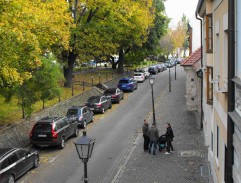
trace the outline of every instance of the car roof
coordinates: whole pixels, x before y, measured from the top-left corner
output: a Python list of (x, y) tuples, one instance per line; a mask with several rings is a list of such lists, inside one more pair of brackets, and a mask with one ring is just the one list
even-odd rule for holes
[(0, 148), (0, 160), (8, 154), (16, 150), (16, 148)]
[(122, 78), (119, 80), (130, 80), (132, 78)]
[(96, 95), (98, 96), (92, 96), (88, 99), (98, 98), (101, 98), (103, 96), (99, 95)]
[(42, 118), (36, 122), (39, 123), (53, 123), (54, 121), (58, 121), (60, 119), (64, 117), (50, 116), (52, 117), (47, 116), (43, 118)]
[(109, 88), (105, 90), (105, 92), (109, 91), (107, 92), (112, 91), (116, 91), (117, 88)]
[(71, 107), (67, 110), (74, 109), (81, 109), (87, 106), (73, 106)]

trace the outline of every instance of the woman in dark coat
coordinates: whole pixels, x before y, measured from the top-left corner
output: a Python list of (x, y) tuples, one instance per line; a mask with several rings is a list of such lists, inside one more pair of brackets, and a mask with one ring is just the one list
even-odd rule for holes
[(167, 148), (166, 146), (167, 152), (164, 154), (170, 154), (170, 152), (174, 152), (173, 146), (172, 143), (174, 136), (172, 128), (170, 124), (171, 123), (167, 123), (166, 135), (165, 133), (166, 137), (167, 145)]
[(149, 125), (146, 119), (145, 118), (144, 123), (142, 129), (144, 141), (144, 151), (147, 151), (149, 146), (149, 140), (150, 142), (148, 133), (149, 129)]

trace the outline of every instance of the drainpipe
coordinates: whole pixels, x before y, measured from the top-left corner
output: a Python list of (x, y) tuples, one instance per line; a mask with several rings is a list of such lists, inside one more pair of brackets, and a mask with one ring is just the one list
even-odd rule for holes
[[(203, 25), (202, 20), (202, 19), (198, 17), (198, 14), (196, 10), (195, 16), (196, 14), (196, 19), (200, 21), (200, 25), (201, 31), (200, 30), (201, 34), (200, 32), (201, 36), (201, 43), (200, 41), (201, 45), (201, 70), (203, 67), (203, 46), (202, 41), (203, 37), (202, 39), (203, 35), (203, 31), (202, 28), (203, 30), (202, 23)], [(201, 79), (201, 120), (200, 118), (201, 130), (203, 127), (203, 72), (202, 70)]]
[[(235, 1), (233, 0), (229, 0), (228, 3), (228, 112), (233, 112), (235, 109), (234, 105), (235, 101), (235, 97), (234, 99), (235, 93), (234, 87), (235, 89), (234, 83), (232, 80), (235, 76)], [(225, 165), (225, 182), (228, 183), (233, 183), (233, 179), (232, 175), (233, 171), (234, 151), (233, 143), (234, 123), (228, 114), (227, 125), (227, 157)]]

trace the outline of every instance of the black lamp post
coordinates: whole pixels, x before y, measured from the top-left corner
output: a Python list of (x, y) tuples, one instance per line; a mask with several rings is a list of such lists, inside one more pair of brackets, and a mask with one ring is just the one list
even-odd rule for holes
[(177, 64), (175, 60), (175, 62), (175, 81), (176, 79), (176, 66)]
[(87, 163), (90, 157), (91, 157), (95, 142), (95, 139), (89, 138), (91, 137), (86, 136), (86, 131), (83, 131), (83, 136), (80, 138), (74, 143), (78, 154), (80, 159), (81, 159), (84, 164), (84, 182), (87, 183), (88, 183), (87, 172)]
[(171, 63), (169, 61), (169, 92), (171, 92), (171, 70), (170, 72)]
[(154, 78), (152, 74), (149, 78), (150, 86), (151, 84), (152, 96), (152, 100), (153, 114), (153, 124), (155, 124), (156, 125), (155, 112), (154, 100), (153, 87), (155, 78)]
[(100, 83), (100, 78), (101, 74), (98, 74), (99, 78), (99, 85)]

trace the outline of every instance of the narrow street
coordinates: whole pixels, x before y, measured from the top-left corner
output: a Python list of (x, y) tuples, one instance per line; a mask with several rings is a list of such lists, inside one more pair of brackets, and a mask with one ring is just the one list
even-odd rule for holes
[[(101, 116), (96, 119), (93, 124), (88, 125), (87, 134), (89, 136), (96, 139), (96, 141), (92, 156), (88, 163), (88, 175), (90, 183), (104, 183), (111, 182), (118, 174), (118, 172), (125, 162), (126, 158), (130, 157), (136, 146), (136, 142), (142, 137), (141, 129), (144, 118), (148, 117), (152, 114), (151, 89), (148, 79), (144, 83), (140, 83), (137, 90), (132, 93), (128, 93), (123, 101), (118, 105), (114, 105), (112, 110)], [(41, 161), (39, 168), (32, 170), (21, 178), (18, 182), (25, 183), (31, 182), (38, 183), (73, 183), (82, 182), (84, 173), (83, 164), (79, 159), (73, 143), (78, 137), (77, 138), (71, 139), (67, 141), (65, 149), (61, 150), (53, 148), (42, 148), (38, 149), (41, 155), (40, 159)], [(161, 97), (165, 89), (168, 90), (168, 70), (167, 70), (155, 76), (154, 91), (155, 102), (162, 102)], [(177, 75), (183, 71), (183, 68), (178, 65), (177, 68)], [(171, 68), (172, 81), (174, 78), (175, 67)]]

